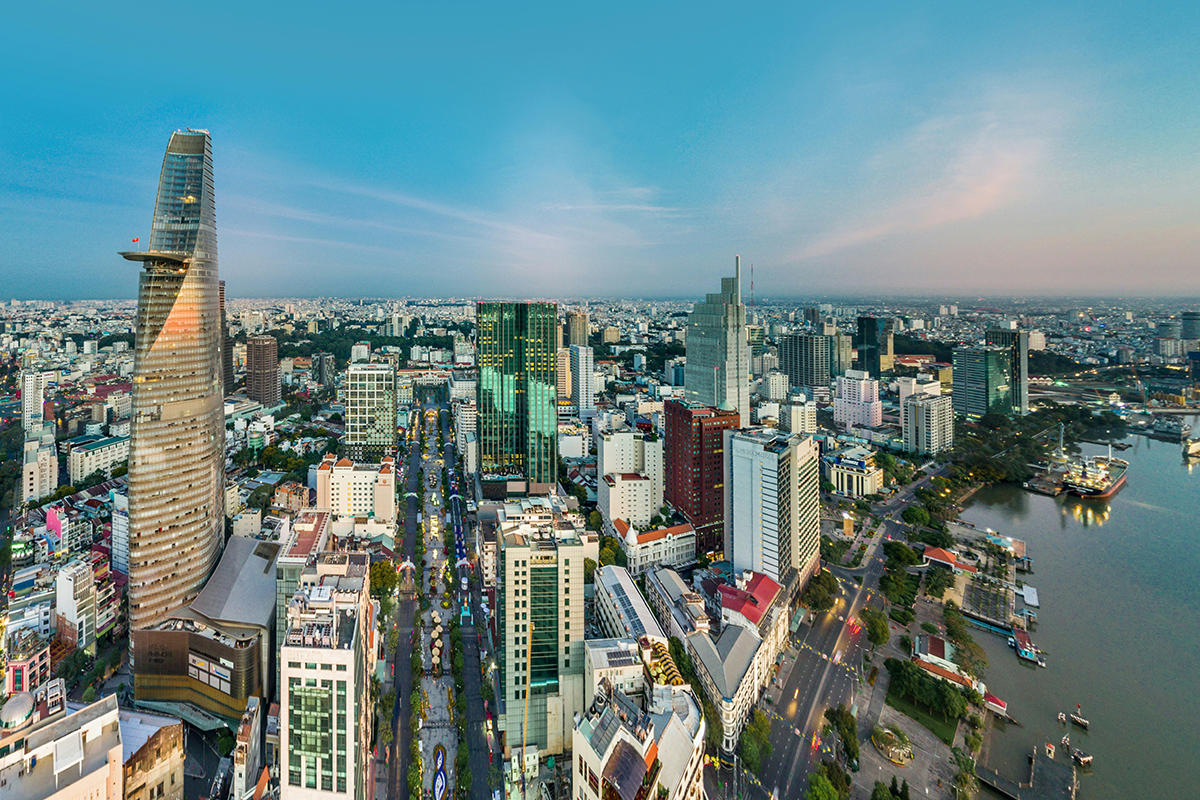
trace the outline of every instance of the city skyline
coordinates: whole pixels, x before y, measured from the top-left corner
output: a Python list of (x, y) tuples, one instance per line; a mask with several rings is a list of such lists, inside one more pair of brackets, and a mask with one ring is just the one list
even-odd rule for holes
[[(637, 30), (623, 24), (621, 14), (588, 22), (589, 36), (569, 13), (478, 9), (463, 22), (432, 10), (363, 27), (354, 13), (319, 27), (299, 14), (276, 44), (256, 34), (269, 19), (219, 13), (194, 22), (212, 49), (203, 77), (146, 73), (140, 56), (105, 44), (173, 20), (78, 9), (65, 27), (32, 10), (15, 10), (3, 35), (6, 82), (0, 205), (11, 221), (0, 235), (0, 269), (12, 297), (38, 298), (48, 285), (66, 286), (81, 297), (134, 296), (135, 274), (112, 259), (111, 252), (142, 236), (156, 141), (163, 129), (212, 129), (218, 154), (225, 275), (233, 297), (379, 295), (590, 296), (602, 274), (605, 294), (695, 298), (720, 275), (732, 252), (755, 264), (759, 295), (775, 298), (848, 292), (876, 295), (1139, 295), (1197, 294), (1195, 143), (1180, 133), (1194, 127), (1197, 104), (1185, 76), (1198, 39), (1196, 10), (1172, 7), (1155, 14), (1111, 4), (1082, 11), (1014, 6), (984, 22), (971, 9), (853, 11), (788, 7), (727, 18), (691, 8), (685, 24), (670, 10), (648, 11)], [(421, 29), (421, 41), (387, 46), (395, 29)], [(37, 55), (48, 41), (59, 46), (52, 63)]]

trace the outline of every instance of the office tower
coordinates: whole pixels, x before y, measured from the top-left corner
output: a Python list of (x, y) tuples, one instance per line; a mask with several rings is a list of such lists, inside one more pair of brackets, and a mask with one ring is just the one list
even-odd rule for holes
[(482, 476), (493, 492), (507, 492), (523, 480), (528, 494), (546, 494), (552, 490), (557, 480), (557, 386), (554, 329), (557, 324), (557, 304), (480, 301), (476, 310), (480, 463)]
[(1200, 339), (1200, 311), (1184, 311), (1181, 316), (1181, 329), (1180, 338), (1187, 340), (1195, 340)]
[(735, 276), (722, 279), (720, 294), (707, 294), (705, 301), (696, 303), (688, 318), (684, 397), (692, 403), (739, 412), (739, 428), (749, 425), (749, 399), (750, 349), (746, 332), (746, 309), (741, 301), (740, 286), (740, 256), (735, 256)]
[(853, 344), (852, 337), (840, 331), (835, 331), (828, 335), (829, 353), (829, 368), (831, 377), (844, 375), (846, 371), (853, 368)]
[(878, 381), (873, 379), (867, 372), (859, 370), (848, 370), (846, 375), (837, 377), (836, 394), (833, 405), (835, 423), (844, 427), (873, 427), (882, 424), (882, 405), (879, 399)]
[(761, 375), (763, 371), (762, 360), (766, 351), (765, 340), (765, 329), (759, 325), (746, 325), (746, 333), (749, 349), (751, 372), (754, 376)]
[(502, 699), (499, 728), (504, 738), (504, 758), (519, 752), (522, 744), (536, 746), (540, 754), (558, 754), (570, 743), (574, 716), (583, 710), (584, 570), (583, 544), (572, 527), (535, 534), (519, 532), (501, 533), (497, 586), (499, 644), (496, 651)]
[(368, 342), (357, 342), (351, 346), (351, 355), (350, 359), (351, 363), (369, 362), (371, 355), (371, 344)]
[(819, 505), (819, 447), (811, 437), (798, 434), (782, 435), (771, 429), (744, 429), (724, 431), (725, 556), (732, 562), (735, 574), (750, 571), (766, 574), (786, 589), (788, 597), (794, 597), (816, 569), (819, 559), (820, 510)]
[(590, 333), (589, 316), (586, 312), (569, 312), (567, 316), (567, 334), (565, 345), (569, 347), (576, 346), (587, 347)]
[(350, 457), (358, 461), (376, 460), (395, 454), (397, 441), (397, 419), (396, 378), (394, 368), (386, 363), (361, 363), (351, 363), (348, 368), (345, 391), (345, 434), (343, 442)]
[(1023, 415), (1029, 413), (1028, 388), (1029, 390), (1028, 357), (1030, 346), (1028, 331), (1011, 329), (988, 329), (986, 333), (986, 344), (1007, 348), (1010, 354), (1010, 370), (1012, 377), (1012, 403), (1015, 411)]
[(803, 323), (807, 326), (814, 330), (818, 329), (822, 322), (823, 316), (820, 308), (814, 307), (808, 307), (803, 310)]
[(963, 347), (955, 349), (953, 356), (953, 406), (955, 413), (971, 419), (978, 419), (990, 413), (1008, 415), (1014, 412), (1012, 357), (1010, 348), (995, 346)]
[(569, 349), (572, 397), (577, 413), (581, 420), (587, 421), (595, 416), (595, 404), (593, 374), (593, 352), (590, 346), (571, 345)]
[(664, 491), (665, 500), (697, 530), (697, 553), (715, 553), (723, 548), (724, 496), (721, 487), (724, 482), (723, 431), (740, 426), (740, 415), (734, 411), (726, 411), (672, 398), (664, 404), (667, 473)]
[(233, 340), (229, 333), (226, 309), (226, 285), (224, 280), (218, 282), (219, 290), (220, 316), (221, 362), (222, 372), (222, 397), (232, 394), (235, 383), (233, 364)]
[(333, 554), (327, 559), (317, 558), (315, 582), (298, 591), (287, 607), (287, 631), (279, 647), (282, 678), (279, 724), (281, 798), (368, 797), (373, 753), (371, 742), (375, 716), (370, 697), (370, 682), (381, 650), (375, 622), (377, 606), (370, 598), (366, 562), (337, 567), (347, 559), (346, 554)]
[(954, 435), (954, 410), (952, 397), (947, 395), (932, 395), (915, 392), (902, 400), (902, 424), (904, 448), (906, 452), (922, 455), (933, 455), (953, 447)]
[(663, 474), (663, 443), (656, 434), (626, 429), (616, 430), (606, 429), (596, 437), (598, 501), (597, 506), (605, 520), (612, 524), (619, 518), (634, 526), (645, 526), (660, 512), (664, 497)]
[(759, 385), (759, 396), (769, 402), (781, 402), (788, 396), (791, 383), (787, 373), (776, 370), (764, 375)]
[(148, 250), (121, 253), (124, 258), (144, 264), (139, 281), (128, 480), (130, 540), (128, 597), (130, 629), (134, 631), (195, 599), (217, 562), (224, 542), (224, 421), (220, 307), (211, 148), (208, 132), (189, 130), (173, 132), (163, 163)]
[(556, 351), (564, 349), (564, 343), (565, 339), (564, 332), (564, 325), (555, 323), (555, 347)]
[(556, 351), (556, 394), (560, 402), (573, 402), (573, 389), (571, 363), (571, 351), (567, 348), (561, 348)]
[(333, 354), (325, 352), (318, 352), (312, 358), (312, 374), (316, 381), (323, 387), (331, 387), (335, 384), (336, 378), (336, 363)]
[(247, 361), (246, 384), (247, 395), (249, 399), (259, 403), (266, 409), (273, 409), (281, 403), (281, 384), (277, 342), (274, 337), (267, 335), (249, 337), (247, 344)]
[(1035, 330), (1028, 332), (1029, 338), (1029, 350), (1034, 351), (1042, 351), (1046, 349), (1046, 337), (1044, 332)]
[(607, 326), (601, 330), (601, 338), (603, 343), (608, 344), (617, 344), (620, 340), (620, 332), (618, 328), (613, 326)]
[(22, 403), (22, 425), (26, 433), (35, 430), (40, 430), (44, 420), (44, 394), (46, 386), (48, 373), (30, 370), (22, 372), (21, 377)]
[(893, 369), (894, 359), (894, 341), (895, 320), (891, 318), (867, 317), (859, 317), (857, 341), (859, 368), (877, 377)]
[(780, 368), (787, 374), (791, 385), (809, 393), (816, 387), (828, 388), (830, 381), (830, 346), (829, 337), (817, 334), (791, 334), (783, 336), (779, 343)]

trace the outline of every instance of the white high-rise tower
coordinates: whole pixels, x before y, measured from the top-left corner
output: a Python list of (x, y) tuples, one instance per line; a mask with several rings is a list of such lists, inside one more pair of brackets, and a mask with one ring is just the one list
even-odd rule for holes
[(735, 277), (722, 279), (720, 294), (707, 294), (705, 301), (695, 304), (688, 321), (684, 392), (687, 400), (705, 405), (739, 412), (741, 428), (749, 425), (749, 410), (750, 351), (746, 331), (746, 310), (740, 295), (740, 256), (735, 256)]

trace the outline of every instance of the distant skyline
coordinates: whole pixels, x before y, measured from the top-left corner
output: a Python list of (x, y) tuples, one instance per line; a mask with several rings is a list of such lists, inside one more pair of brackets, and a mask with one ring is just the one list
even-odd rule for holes
[[(220, 269), (231, 296), (697, 297), (716, 290), (740, 253), (747, 297), (752, 262), (758, 298), (1129, 296), (1200, 296), (1200, 99), (1193, 73), (1200, 60), (1200, 7), (1191, 4), (1104, 2), (978, 6), (957, 4), (773, 5), (615, 4), (580, 11), (560, 4), (390, 8), (298, 3), (281, 8), (212, 3), (203, 8), (52, 3), (7, 9), (0, 43), (0, 297), (26, 299), (135, 297), (137, 269), (117, 256), (136, 236), (146, 243), (163, 142), (172, 130), (189, 127), (212, 131)], [(184, 48), (160, 47), (164, 31), (186, 32)]]

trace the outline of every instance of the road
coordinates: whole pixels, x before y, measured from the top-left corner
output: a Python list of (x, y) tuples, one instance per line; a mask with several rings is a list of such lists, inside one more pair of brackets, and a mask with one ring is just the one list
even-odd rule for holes
[[(408, 655), (412, 650), (414, 619), (418, 603), (411, 599), (404, 599), (398, 603), (394, 615), (399, 633), (397, 652), (392, 654), (395, 674), (393, 684), (398, 697), (392, 718), (395, 731), (394, 755), (390, 762), (388, 781), (388, 796), (394, 798), (406, 797), (408, 793), (407, 778), (411, 736), (408, 723), (412, 712), (410, 698), (413, 686), (411, 664)], [(414, 442), (409, 449), (407, 476), (404, 489), (407, 506), (404, 535), (403, 558), (396, 554), (397, 559), (413, 561), (415, 554), (415, 545), (418, 534), (418, 500), (415, 494), (422, 476), (420, 448)], [(419, 567), (416, 577), (420, 589), (421, 574)], [(418, 424), (425, 424), (422, 417)]]
[[(457, 575), (468, 578), (468, 590), (465, 597), (460, 587), (455, 593), (460, 603), (465, 599), (470, 604), (471, 622), (465, 621), (461, 628), (464, 660), (464, 678), (467, 708), (467, 721), (466, 736), (468, 748), (468, 761), (472, 778), (471, 797), (477, 800), (491, 800), (491, 790), (487, 781), (490, 764), (485, 732), (486, 723), (481, 685), (480, 637), (472, 621), (480, 618), (479, 596), (477, 591), (478, 569), (473, 570), (460, 564)], [(457, 484), (461, 477), (449, 424), (449, 409), (440, 415), (444, 442), (443, 459), (449, 474), (450, 497), (446, 499), (460, 557), (466, 557), (470, 531), (464, 522), (463, 499), (457, 495)]]
[[(827, 742), (814, 749), (813, 735), (821, 730), (825, 709), (842, 704), (848, 708), (855, 703), (864, 652), (869, 648), (863, 631), (853, 632), (846, 621), (857, 616), (866, 603), (881, 607), (885, 604), (876, 594), (879, 579), (885, 570), (881, 555), (875, 553), (865, 565), (852, 570), (840, 567), (830, 568), (842, 585), (831, 611), (816, 615), (809, 625), (800, 627), (800, 642), (792, 641), (796, 658), (780, 694), (781, 700), (774, 710), (783, 721), (774, 718), (770, 737), (772, 752), (757, 775), (765, 794), (773, 793), (779, 798), (800, 796), (807, 789), (807, 775), (825, 758), (831, 758)], [(902, 523), (894, 519), (908, 505), (917, 489), (930, 487), (927, 477), (907, 487), (873, 509), (881, 519), (881, 539), (902, 537)], [(840, 663), (834, 663), (840, 653)]]

